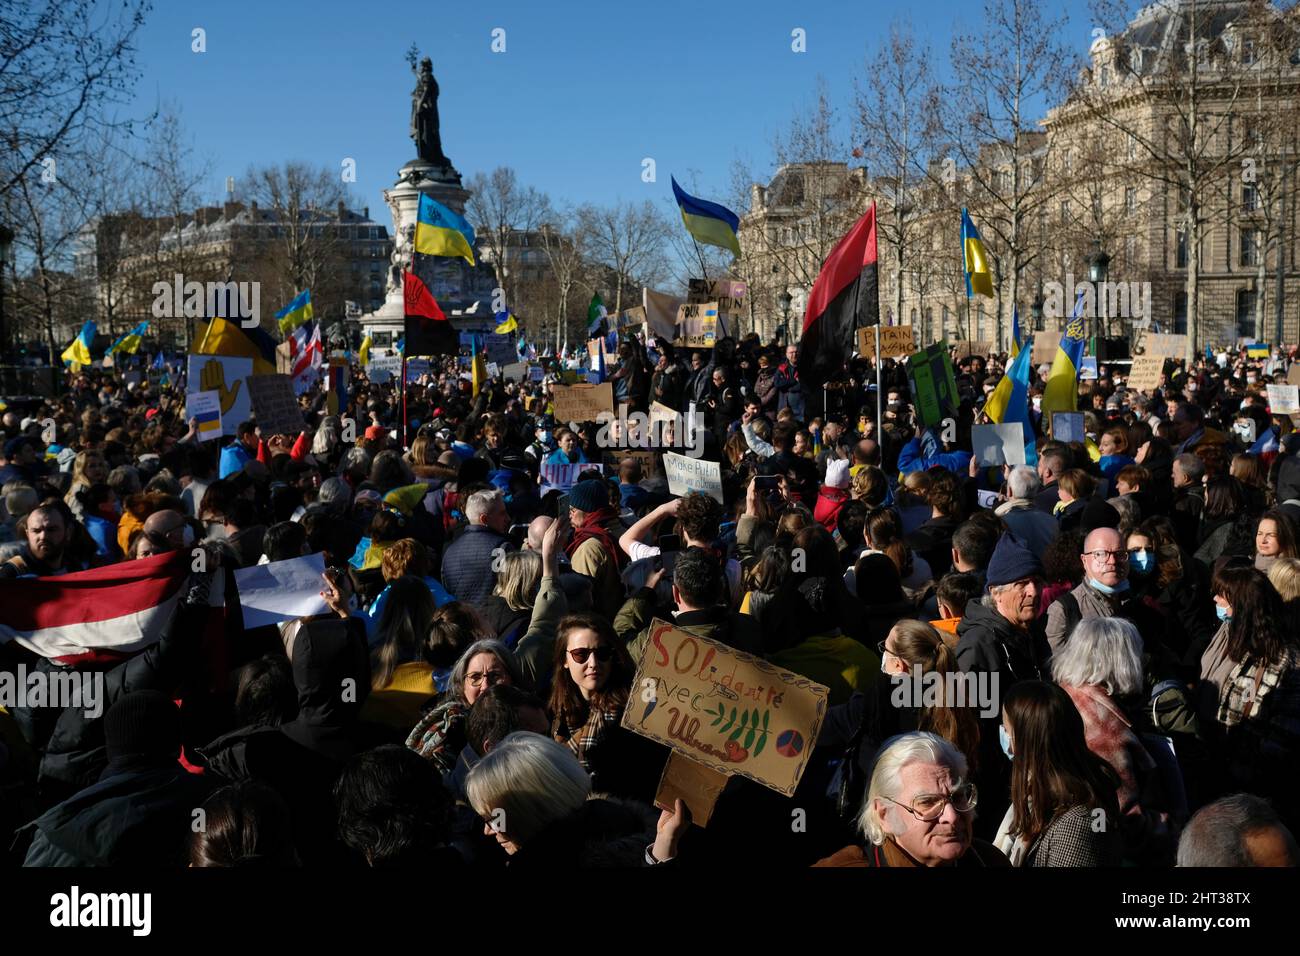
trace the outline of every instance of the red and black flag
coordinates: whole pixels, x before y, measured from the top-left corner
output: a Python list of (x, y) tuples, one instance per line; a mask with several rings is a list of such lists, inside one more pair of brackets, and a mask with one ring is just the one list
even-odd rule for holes
[(838, 375), (855, 348), (857, 328), (879, 324), (879, 306), (876, 207), (874, 203), (847, 235), (840, 240), (823, 265), (809, 299), (798, 356), (799, 381), (805, 388), (818, 389)]
[(409, 356), (455, 355), (459, 352), (459, 334), (447, 318), (422, 280), (409, 271), (403, 271), (403, 285), (405, 308), (404, 337), (404, 355)]

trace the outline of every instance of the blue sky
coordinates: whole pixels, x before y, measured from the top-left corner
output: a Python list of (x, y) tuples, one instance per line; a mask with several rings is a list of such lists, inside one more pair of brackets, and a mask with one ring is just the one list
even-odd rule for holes
[[(669, 174), (709, 195), (724, 199), (735, 158), (763, 170), (772, 162), (772, 136), (812, 101), (818, 75), (825, 77), (838, 107), (847, 115), (852, 103), (852, 81), (893, 18), (904, 12), (944, 61), (955, 27), (978, 28), (979, 5), (955, 0), (925, 0), (920, 4), (817, 2), (806, 9), (787, 2), (537, 2), (454, 4), (273, 0), (190, 6), (161, 0), (140, 35), (137, 109), (145, 111), (158, 102), (176, 103), (199, 152), (213, 159), (212, 200), (222, 196), (226, 175), (239, 176), (248, 166), (302, 159), (337, 169), (345, 157), (357, 160), (356, 196), (376, 220), (388, 221), (380, 193), (415, 151), (407, 134), (412, 77), (403, 55), (413, 40), (432, 59), (439, 84), (443, 148), (464, 177), (505, 164), (556, 200), (605, 203), (670, 196)], [(1083, 3), (1074, 2), (1068, 40), (1077, 51), (1086, 48), (1090, 24)], [(641, 182), (644, 157), (657, 161), (657, 183)], [(191, 52), (191, 30), (205, 29), (207, 52)], [(791, 52), (793, 29), (806, 30), (807, 53)], [(493, 29), (505, 29), (506, 52), (491, 52)], [(1043, 0), (1057, 9), (1065, 0)]]

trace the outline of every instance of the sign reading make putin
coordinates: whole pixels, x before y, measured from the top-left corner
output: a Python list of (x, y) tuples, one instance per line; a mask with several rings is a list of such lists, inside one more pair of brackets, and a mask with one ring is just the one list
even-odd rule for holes
[(640, 659), (632, 691), (621, 726), (672, 748), (676, 752), (723, 774), (743, 777), (792, 797), (806, 768), (828, 707), (828, 688), (709, 639), (655, 619)]

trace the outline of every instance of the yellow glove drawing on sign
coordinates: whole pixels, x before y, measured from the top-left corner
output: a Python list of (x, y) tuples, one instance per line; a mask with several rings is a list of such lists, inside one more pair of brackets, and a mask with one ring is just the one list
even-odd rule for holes
[(242, 380), (237, 380), (231, 389), (227, 389), (224, 380), (224, 368), (220, 360), (212, 359), (202, 367), (200, 377), (200, 389), (204, 391), (214, 390), (218, 392), (222, 414), (229, 412), (235, 402), (239, 390), (242, 384)]

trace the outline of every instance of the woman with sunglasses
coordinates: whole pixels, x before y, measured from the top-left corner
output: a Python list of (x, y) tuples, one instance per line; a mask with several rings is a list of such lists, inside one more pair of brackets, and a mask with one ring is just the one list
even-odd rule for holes
[(1049, 867), (1096, 867), (1120, 865), (1123, 848), (1119, 829), (1118, 776), (1108, 763), (1088, 748), (1083, 720), (1067, 692), (1055, 685), (1033, 680), (1016, 683), (1005, 695), (999, 735), (1003, 751), (1011, 761), (1011, 803), (994, 842), (1016, 866)]
[(654, 795), (666, 754), (649, 741), (619, 726), (635, 673), (635, 665), (610, 624), (602, 616), (571, 613), (559, 623), (553, 666), (554, 679), (548, 707), (553, 716), (552, 737), (567, 745), (593, 779), (593, 790), (650, 802)]

